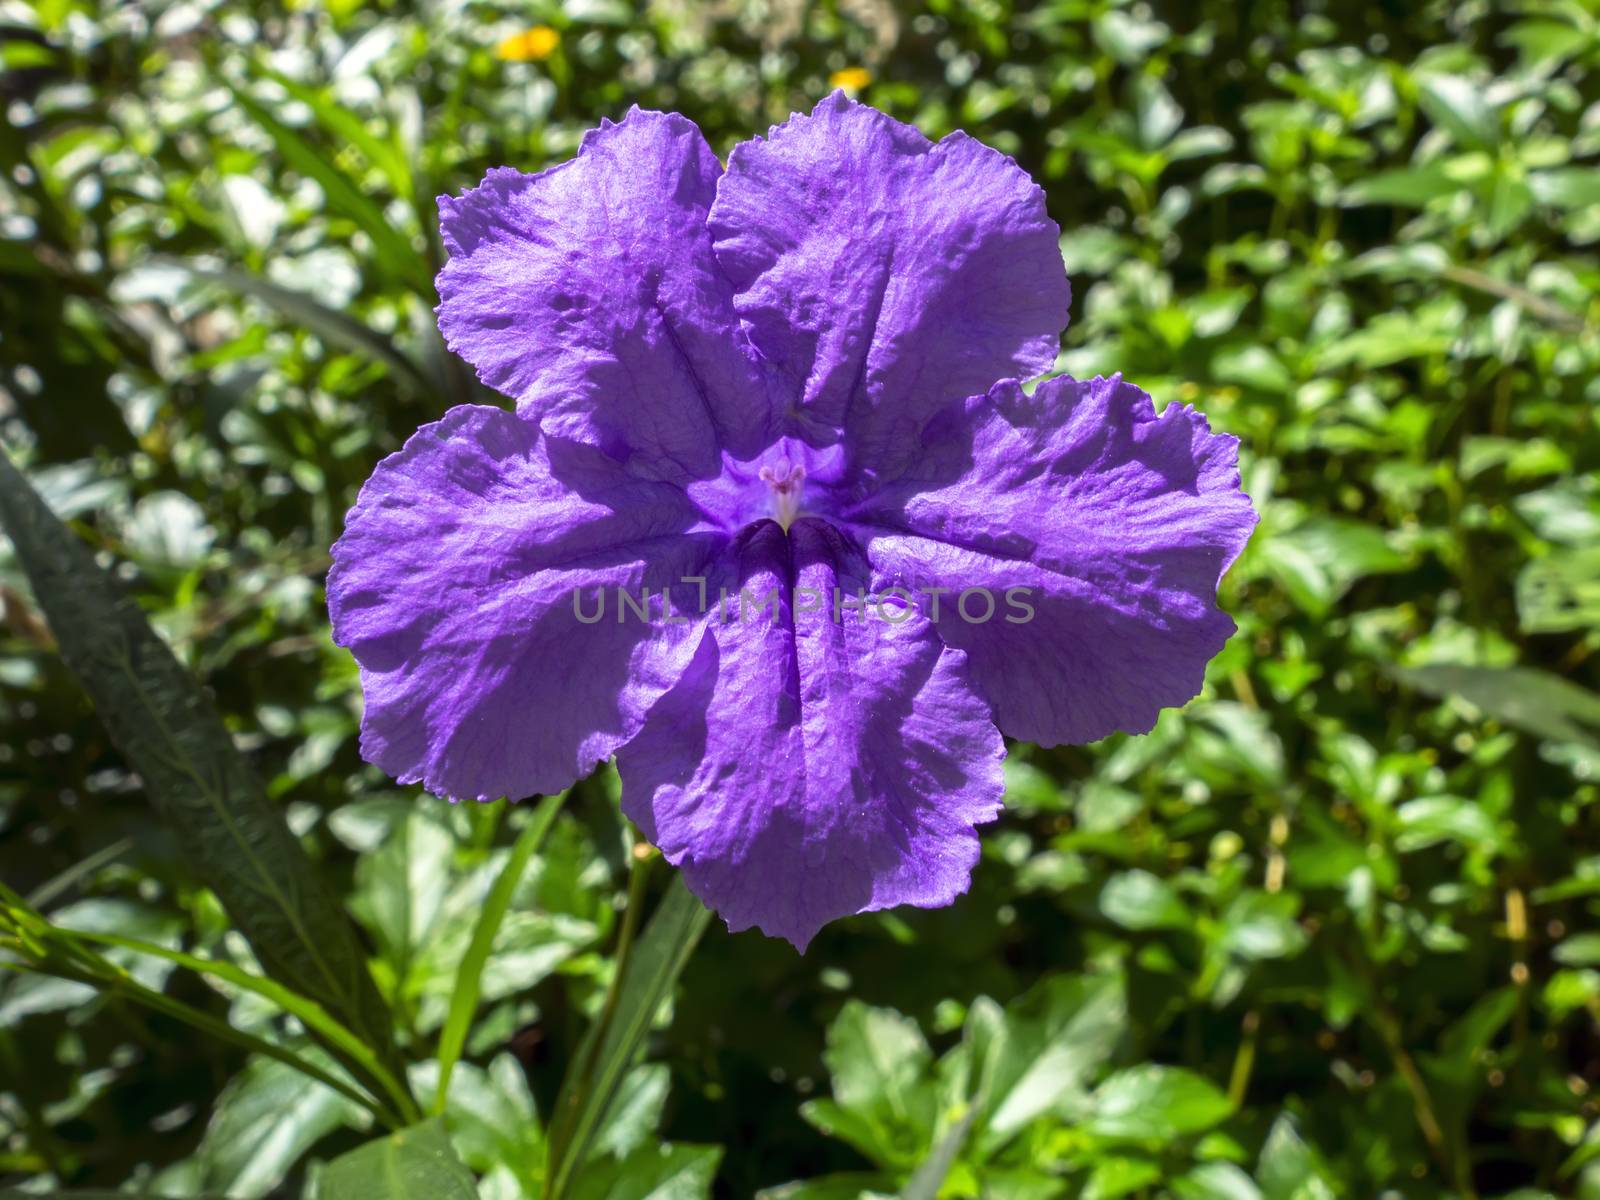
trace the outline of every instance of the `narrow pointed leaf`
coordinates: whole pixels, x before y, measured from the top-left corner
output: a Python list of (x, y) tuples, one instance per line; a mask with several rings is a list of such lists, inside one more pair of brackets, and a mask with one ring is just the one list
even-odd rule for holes
[(560, 809), (563, 797), (558, 795), (545, 798), (514, 844), (509, 858), (493, 884), (475, 925), (470, 943), (459, 967), (447, 1017), (440, 1035), (438, 1056), (439, 1074), (434, 1110), (442, 1114), (445, 1107), (451, 1074), (460, 1056), (480, 995), (482, 975), (496, 936), (509, 909), (514, 892), (532, 857), (537, 851)]
[(139, 939), (115, 934), (75, 930), (58, 930), (61, 937), (99, 943), (157, 957), (200, 974), (204, 974), (263, 998), (297, 1019), (327, 1045), (338, 1050), (343, 1059), (360, 1066), (366, 1076), (379, 1083), (390, 1102), (403, 1110), (409, 1094), (366, 1044), (328, 1014), (321, 1005), (271, 980), (253, 975), (232, 963), (197, 956)]
[(396, 383), (415, 398), (436, 398), (440, 388), (420, 365), (396, 346), (392, 339), (344, 313), (332, 309), (309, 295), (246, 272), (228, 269), (204, 268), (178, 258), (158, 257), (152, 261), (180, 268), (197, 279), (214, 282), (225, 288), (262, 302), (333, 345), (367, 357), (384, 365)]
[(228, 84), (235, 102), (272, 141), (285, 162), (299, 173), (315, 181), (322, 189), (329, 208), (355, 222), (372, 241), (374, 265), (392, 278), (427, 294), (433, 284), (423, 256), (412, 247), (410, 239), (392, 225), (380, 206), (371, 199), (324, 153), (287, 125), (244, 88)]
[(553, 1200), (570, 1196), (573, 1183), (661, 1006), (667, 998), (709, 922), (710, 913), (689, 891), (680, 875), (675, 875), (671, 886), (624, 963), (603, 1016), (588, 1033), (561, 1088), (551, 1129), (545, 1195)]
[(365, 956), (337, 896), (317, 870), (244, 759), (208, 698), (151, 628), (141, 609), (93, 559), (91, 552), (52, 512), (4, 452), (0, 452), (0, 525), (10, 537), (67, 664), (85, 687), (112, 739), (139, 774), (151, 803), (178, 839), (187, 861), (215, 892), (271, 977), (318, 1003), (369, 1045), (397, 1077), (404, 1072), (391, 1043), (389, 1014), (366, 967)]

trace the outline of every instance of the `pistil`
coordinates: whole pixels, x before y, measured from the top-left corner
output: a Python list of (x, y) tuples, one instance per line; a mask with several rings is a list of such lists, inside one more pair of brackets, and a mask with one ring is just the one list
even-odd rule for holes
[(786, 533), (799, 513), (802, 488), (806, 473), (804, 466), (781, 457), (774, 463), (762, 467), (759, 472), (759, 478), (766, 483), (773, 494), (775, 518)]

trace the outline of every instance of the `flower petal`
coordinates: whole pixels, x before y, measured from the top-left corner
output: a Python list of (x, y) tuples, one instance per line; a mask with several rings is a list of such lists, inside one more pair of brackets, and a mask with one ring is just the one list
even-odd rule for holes
[(639, 453), (670, 477), (702, 478), (718, 470), (718, 444), (748, 458), (765, 444), (769, 416), (765, 393), (747, 354), (731, 304), (731, 288), (714, 261), (705, 222), (721, 167), (694, 124), (679, 115), (633, 110), (621, 124), (605, 123), (585, 136), (578, 157), (534, 176), (499, 167), (459, 198), (440, 198), (441, 229), (450, 258), (438, 278), (440, 328), (450, 348), (473, 364), (484, 382), (517, 400), (520, 414), (541, 419), (549, 431)]
[[(840, 916), (903, 904), (940, 907), (965, 890), (980, 849), (973, 824), (993, 819), (1000, 805), (1003, 745), (985, 704), (968, 683), (963, 655), (942, 647), (930, 626), (912, 609), (899, 610), (900, 624), (845, 609), (832, 620), (834, 587), (851, 597), (864, 582), (865, 563), (833, 528), (804, 517), (786, 535), (771, 521), (752, 526), (736, 544), (737, 577), (726, 586), (751, 595), (743, 620), (730, 603), (730, 621), (711, 623), (683, 680), (653, 708), (641, 732), (618, 755), (625, 811), (683, 872), (690, 887), (737, 931), (754, 925), (803, 949), (821, 925)], [(789, 603), (796, 587), (816, 589), (822, 611), (808, 612), (809, 594)], [(774, 621), (760, 603), (771, 588), (780, 594)]]
[[(927, 430), (917, 468), (849, 514), (874, 569), (873, 586), (947, 587), (937, 624), (944, 642), (968, 652), (974, 682), (995, 706), (997, 723), (1007, 735), (1048, 745), (1093, 741), (1114, 731), (1147, 732), (1163, 707), (1184, 704), (1201, 690), (1205, 667), (1236, 627), (1215, 603), (1216, 584), (1246, 543), (1257, 518), (1240, 487), (1235, 437), (1211, 434), (1203, 417), (1185, 405), (1171, 405), (1158, 416), (1147, 394), (1115, 377), (1084, 382), (1063, 378), (1043, 382), (1031, 398), (1010, 380), (945, 412)], [(964, 617), (957, 592), (986, 588), (996, 603), (988, 621), (983, 596), (970, 596)], [(1024, 620), (1023, 603), (1007, 605), (1006, 590), (1029, 588), (1033, 619)]]
[(609, 456), (591, 446), (542, 436), (536, 424), (494, 408), (463, 405), (421, 430), (373, 472), (334, 547), (328, 590), (335, 642), (351, 649), (360, 665), (366, 702), (361, 741), (363, 755), (406, 784), (420, 780), (433, 792), (455, 798), (517, 798), (567, 787), (635, 734), (648, 708), (683, 672), (697, 643), (691, 627), (608, 614), (593, 625), (579, 621), (572, 593), (580, 590), (584, 616), (593, 615), (596, 588), (656, 591), (694, 574), (727, 544), (724, 535), (694, 531), (697, 517), (678, 486), (630, 478)]
[(924, 421), (950, 401), (985, 391), (998, 377), (1038, 375), (1052, 366), (1071, 295), (1058, 246), (1059, 230), (1046, 212), (1043, 193), (1011, 159), (958, 132), (933, 145), (918, 131), (835, 91), (811, 112), (733, 149), (709, 219), (716, 254), (736, 289), (735, 304), (757, 350), (776, 367), (799, 433), (819, 443), (835, 440), (840, 429), (859, 467), (887, 479), (903, 464)]

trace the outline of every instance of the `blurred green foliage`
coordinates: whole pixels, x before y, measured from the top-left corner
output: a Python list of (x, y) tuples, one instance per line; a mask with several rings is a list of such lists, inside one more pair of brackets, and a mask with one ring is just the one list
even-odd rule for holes
[[(486, 398), (433, 332), (434, 197), (502, 163), (530, 169), (571, 154), (585, 129), (635, 103), (689, 114), (721, 152), (842, 83), (935, 137), (958, 127), (1013, 155), (1045, 185), (1076, 294), (1059, 367), (1082, 376), (1119, 371), (1238, 435), (1263, 526), (1223, 590), (1241, 625), (1198, 700), (1145, 737), (1046, 752), (1014, 747), (1006, 816), (988, 832), (973, 891), (948, 910), (861, 917), (826, 929), (807, 954), (713, 923), (577, 1178), (578, 1197), (946, 1197), (1225, 1200), (1600, 1196), (1600, 430), (1600, 9), (1593, 0), (1178, 3), (832, 0), (267, 5), (4, 0), (0, 24), (0, 432), (36, 487), (115, 572), (195, 676), (359, 927), (416, 1097), (445, 1093), (443, 1121), (381, 1139), (368, 1110), (295, 1067), (337, 1070), (321, 1043), (253, 980), (259, 963), (68, 675), (14, 554), (0, 549), (0, 875), (50, 920), (40, 937), (79, 975), (0, 980), (0, 1184), (341, 1200), (390, 1175), (499, 1200), (540, 1193), (554, 1096), (606, 994), (627, 892), (660, 894), (668, 873), (635, 867), (607, 774), (576, 788), (525, 870), (496, 888), (531, 811), (449, 805), (393, 786), (358, 760), (355, 666), (329, 640), (320, 580), (344, 511), (376, 460), (451, 403)], [(482, 964), (476, 1016), (445, 1087), (436, 1057), (464, 958)], [(195, 1035), (183, 1013), (231, 1024), (240, 1041)], [(475, 937), (492, 888), (502, 916)]]

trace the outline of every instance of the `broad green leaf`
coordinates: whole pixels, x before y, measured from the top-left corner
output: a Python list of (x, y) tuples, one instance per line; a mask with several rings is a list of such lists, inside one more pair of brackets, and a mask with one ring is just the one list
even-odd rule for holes
[(1222, 915), (1221, 942), (1224, 948), (1243, 959), (1252, 960), (1294, 957), (1307, 945), (1309, 938), (1296, 920), (1300, 905), (1299, 897), (1292, 893), (1248, 890), (1233, 900)]
[(1455, 75), (1424, 76), (1420, 81), (1419, 100), (1433, 122), (1447, 130), (1458, 144), (1465, 148), (1490, 149), (1499, 142), (1499, 115), (1488, 103), (1483, 85)]
[(887, 1176), (859, 1173), (824, 1176), (813, 1180), (799, 1181), (763, 1190), (757, 1194), (756, 1200), (893, 1200), (893, 1185)]
[(722, 1153), (721, 1147), (651, 1143), (640, 1147), (624, 1159), (599, 1162), (585, 1168), (571, 1192), (575, 1200), (706, 1200)]
[(1032, 1120), (1057, 1108), (1067, 1097), (1082, 1096), (1094, 1075), (1108, 1062), (1127, 1029), (1128, 1016), (1124, 982), (1119, 975), (1092, 976), (1074, 975), (1049, 978), (1006, 1007), (990, 1044), (983, 1048), (976, 1100), (986, 1110), (979, 1144), (995, 1151)]
[(1582, 547), (1559, 550), (1545, 557), (1531, 560), (1521, 569), (1516, 582), (1516, 602), (1520, 626), (1528, 633), (1558, 633), (1584, 629), (1600, 629), (1600, 547)]
[(89, 693), (112, 738), (141, 777), (147, 795), (177, 837), (190, 864), (219, 897), (271, 977), (318, 1003), (363, 1039), (398, 1075), (387, 1013), (366, 966), (365, 956), (334, 892), (313, 865), (237, 749), (209, 700), (153, 631), (138, 605), (95, 563), (89, 550), (53, 515), (6, 455), (0, 452), (0, 523), (9, 535), (67, 663)]
[(1552, 953), (1555, 960), (1566, 965), (1587, 967), (1600, 966), (1600, 932), (1591, 932), (1572, 934), (1562, 940), (1555, 948)]
[(1258, 560), (1276, 578), (1299, 607), (1313, 616), (1323, 616), (1362, 578), (1370, 575), (1396, 573), (1409, 569), (1412, 560), (1390, 546), (1384, 531), (1374, 526), (1342, 517), (1315, 517), (1289, 531), (1264, 540), (1258, 550)]
[[(543, 1171), (544, 1137), (533, 1097), (522, 1065), (509, 1053), (499, 1053), (485, 1069), (467, 1061), (460, 1062), (452, 1074), (443, 1118), (452, 1142), (464, 1163), (475, 1171), (490, 1172), (497, 1164), (511, 1168), (523, 1181), (534, 1181)], [(413, 1081), (420, 1092), (433, 1092), (438, 1064), (426, 1062), (413, 1069)]]
[(1148, 1064), (1121, 1071), (1104, 1082), (1093, 1094), (1091, 1111), (1084, 1127), (1090, 1132), (1106, 1139), (1163, 1141), (1204, 1132), (1224, 1120), (1233, 1109), (1226, 1095), (1208, 1080), (1185, 1069)]
[(1164, 44), (1170, 36), (1170, 30), (1165, 24), (1149, 19), (1142, 19), (1121, 8), (1114, 8), (1101, 14), (1093, 23), (1093, 34), (1095, 42), (1114, 59), (1125, 65), (1133, 65), (1143, 60), (1153, 49)]
[(1345, 189), (1341, 198), (1343, 203), (1350, 206), (1380, 204), (1422, 208), (1432, 200), (1461, 191), (1464, 185), (1451, 176), (1442, 165), (1433, 164), (1428, 166), (1391, 169), (1377, 172), (1358, 181)]
[(277, 1187), (297, 1161), (324, 1136), (343, 1126), (357, 1124), (363, 1111), (338, 1094), (308, 1080), (285, 1064), (269, 1059), (255, 1059), (222, 1091), (197, 1154), (203, 1169), (203, 1186), (242, 1200), (257, 1200)]
[(671, 1085), (670, 1071), (665, 1064), (654, 1063), (637, 1066), (624, 1080), (607, 1121), (596, 1136), (592, 1151), (594, 1157), (624, 1158), (651, 1139), (659, 1124)]
[(1229, 1162), (1212, 1162), (1201, 1165), (1172, 1181), (1172, 1191), (1176, 1200), (1262, 1200), (1262, 1192), (1241, 1168)]
[(1257, 1168), (1257, 1179), (1266, 1200), (1334, 1200), (1337, 1195), (1316, 1151), (1301, 1138), (1291, 1117), (1286, 1114), (1275, 1120), (1262, 1148)]
[(829, 1027), (824, 1059), (831, 1073), (833, 1097), (844, 1108), (901, 1122), (911, 1122), (924, 1104), (918, 1094), (932, 1065), (932, 1056), (917, 1023), (893, 1010), (873, 1007), (851, 999)]
[(1470, 799), (1447, 795), (1417, 797), (1401, 805), (1396, 811), (1398, 830), (1395, 839), (1396, 850), (1407, 853), (1445, 842), (1454, 842), (1470, 847), (1497, 848), (1499, 843), (1494, 820), (1483, 808)]
[(596, 934), (593, 925), (560, 912), (509, 911), (501, 915), (470, 997), (459, 993), (461, 974), (494, 885), (512, 851), (499, 851), (473, 868), (458, 866), (457, 842), (446, 813), (438, 809), (411, 805), (401, 809), (381, 841), (358, 861), (351, 910), (375, 940), (398, 1008), (407, 1014), (408, 1023), (419, 1034), (443, 1027), (453, 1004), (471, 1000), (475, 1007), (531, 987), (589, 944)]
[(938, 1103), (931, 1052), (916, 1022), (891, 1009), (873, 1007), (856, 1000), (848, 1001), (829, 1027), (824, 1058), (832, 1079), (832, 1098), (809, 1102), (801, 1108), (806, 1120), (832, 1136), (847, 1140), (877, 1164), (911, 1171), (933, 1150)]
[(477, 1008), (484, 969), (519, 882), (559, 811), (564, 797), (559, 795), (545, 798), (518, 837), (506, 862), (485, 900), (466, 952), (459, 966), (448, 1013), (439, 1040), (439, 1078), (435, 1098), (435, 1112), (443, 1112), (451, 1074), (464, 1046), (470, 1023)]
[(1553, 169), (1534, 172), (1527, 179), (1533, 195), (1539, 202), (1568, 210), (1580, 210), (1600, 206), (1600, 167), (1587, 166)]
[(1108, 880), (1101, 892), (1099, 903), (1101, 912), (1110, 920), (1130, 930), (1187, 929), (1193, 923), (1188, 906), (1166, 881), (1147, 871), (1137, 869), (1118, 873)]
[(1578, 476), (1565, 478), (1545, 488), (1519, 496), (1512, 502), (1517, 514), (1529, 522), (1540, 536), (1546, 540), (1579, 547), (1591, 547), (1600, 541), (1600, 489), (1591, 477)]
[(605, 1123), (619, 1090), (659, 1012), (709, 922), (711, 914), (689, 891), (681, 875), (674, 874), (670, 887), (619, 970), (600, 1020), (591, 1028), (562, 1083), (550, 1132), (545, 1196), (554, 1200), (568, 1197), (578, 1168), (586, 1159), (594, 1139)]
[(1403, 683), (1439, 698), (1458, 697), (1488, 715), (1543, 739), (1580, 743), (1600, 750), (1600, 696), (1559, 676), (1534, 668), (1431, 665), (1412, 668), (1394, 668), (1392, 673)]
[(348, 1153), (330, 1163), (320, 1181), (319, 1200), (479, 1200), (474, 1177), (458, 1159), (440, 1122), (434, 1119), (390, 1135)]
[(1111, 1155), (1096, 1161), (1082, 1192), (1083, 1200), (1117, 1200), (1159, 1181), (1163, 1174), (1160, 1164), (1150, 1159)]

